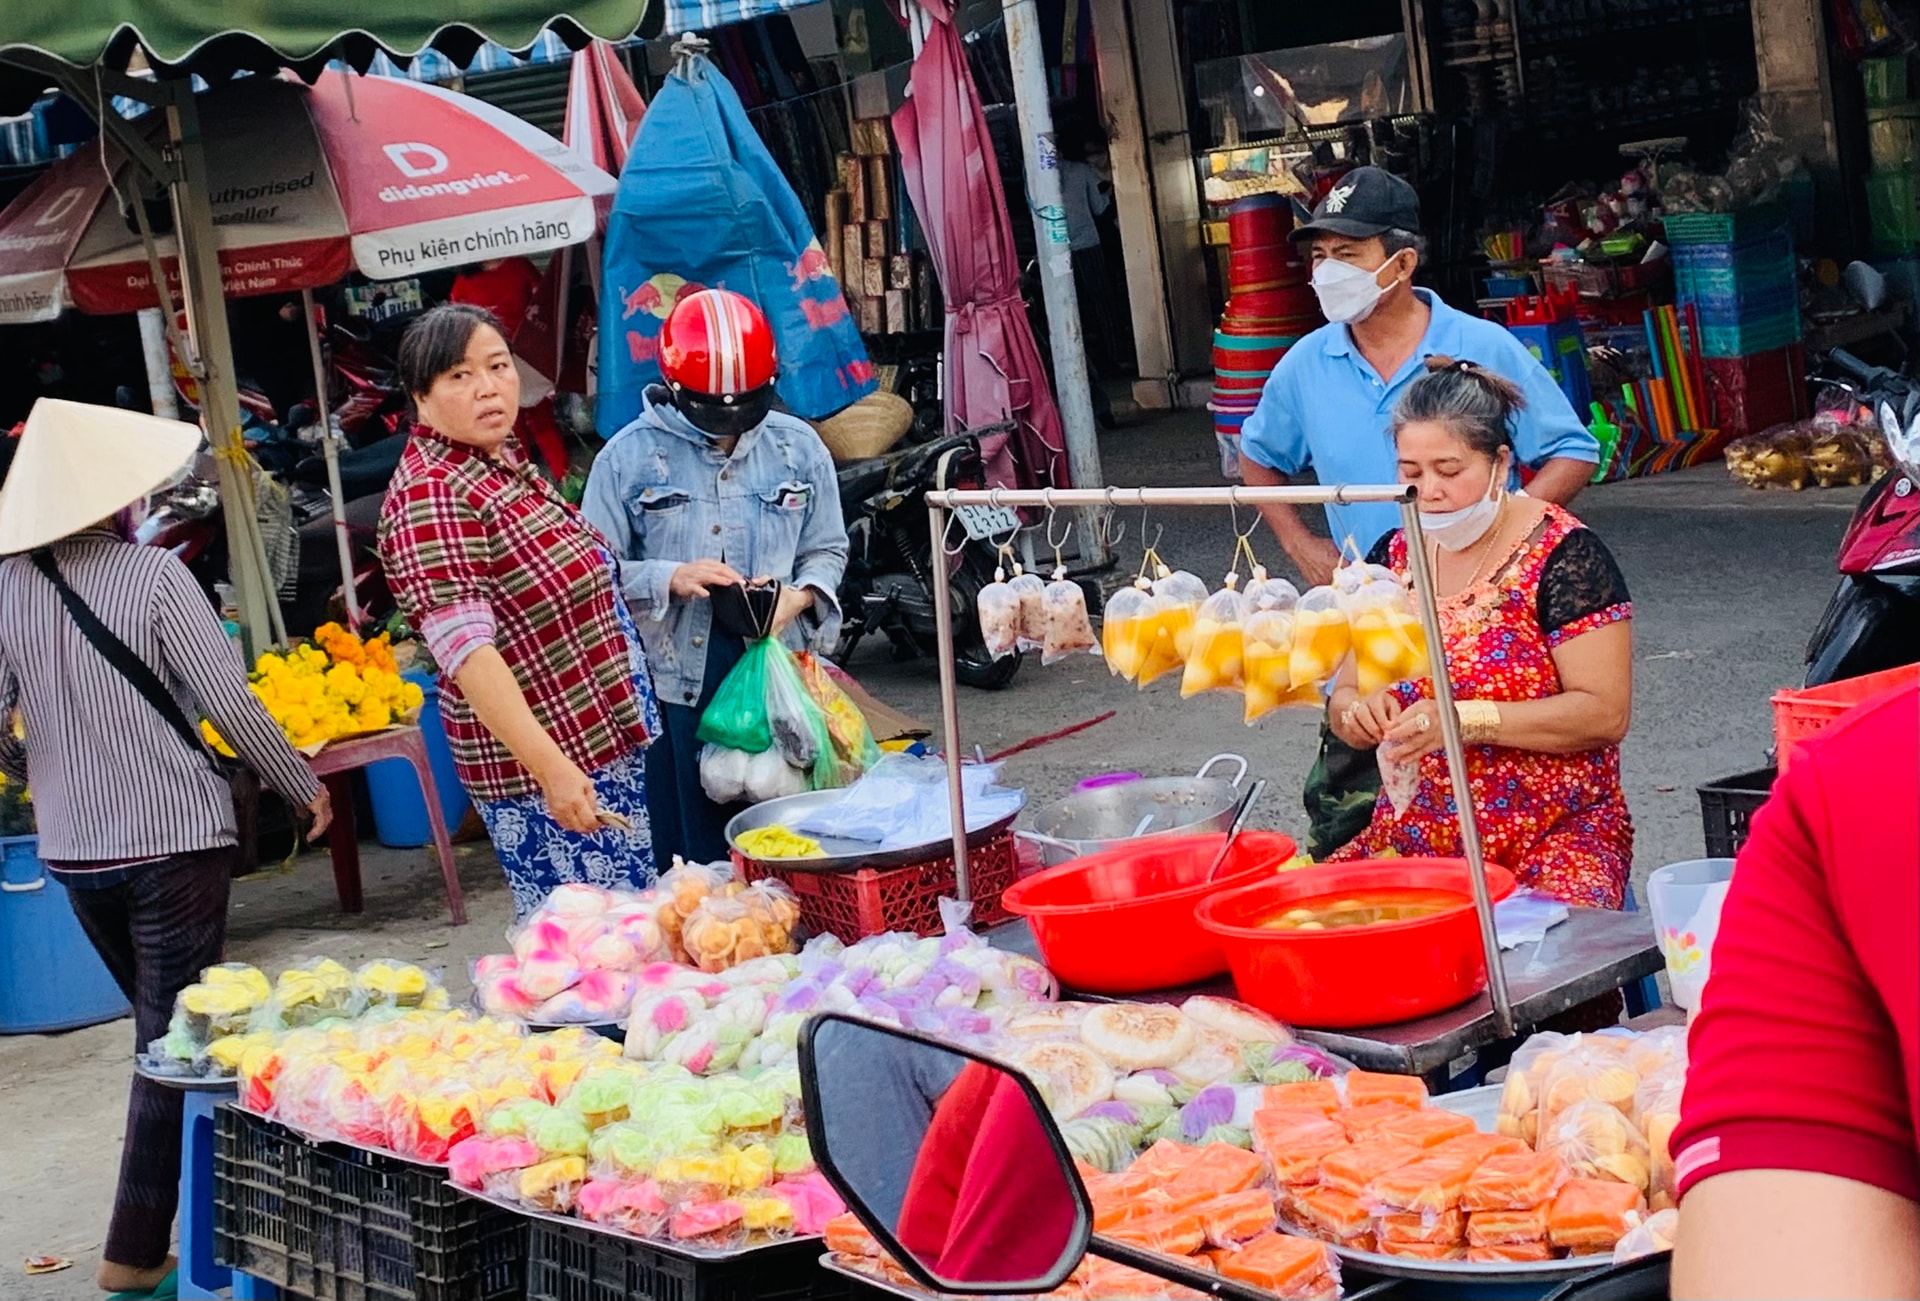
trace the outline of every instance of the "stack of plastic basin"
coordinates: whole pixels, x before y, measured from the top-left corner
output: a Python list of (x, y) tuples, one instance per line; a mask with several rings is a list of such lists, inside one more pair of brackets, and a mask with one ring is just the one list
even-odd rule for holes
[(73, 1029), (121, 1017), (129, 1011), (127, 1002), (74, 915), (66, 890), (46, 874), (37, 854), (36, 836), (0, 838), (0, 1034), (45, 1033)]
[(1229, 210), (1228, 304), (1216, 330), (1214, 345), (1215, 383), (1211, 405), (1225, 473), (1236, 473), (1240, 428), (1257, 404), (1267, 377), (1289, 347), (1324, 322), (1309, 282), (1309, 268), (1302, 249), (1290, 242), (1295, 216), (1291, 199), (1271, 193), (1237, 201)]

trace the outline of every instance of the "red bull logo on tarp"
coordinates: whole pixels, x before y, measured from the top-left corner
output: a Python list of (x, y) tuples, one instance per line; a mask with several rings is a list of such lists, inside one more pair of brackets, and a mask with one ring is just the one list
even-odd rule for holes
[(732, 86), (704, 59), (695, 59), (689, 72), (672, 75), (648, 109), (625, 165), (605, 237), (600, 337), (625, 343), (602, 350), (595, 422), (608, 437), (637, 416), (645, 387), (660, 380), (656, 345), (660, 326), (680, 297), (703, 286), (733, 290), (756, 302), (774, 327), (781, 363), (778, 391), (788, 409), (811, 420), (834, 414), (875, 389), (874, 371), (836, 278), (803, 206), (748, 121)]

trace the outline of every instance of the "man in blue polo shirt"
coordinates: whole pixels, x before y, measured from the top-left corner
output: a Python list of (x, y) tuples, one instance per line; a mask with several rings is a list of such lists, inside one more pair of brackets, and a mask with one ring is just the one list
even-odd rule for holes
[[(1311, 244), (1313, 286), (1328, 324), (1301, 339), (1276, 366), (1242, 432), (1240, 448), (1244, 482), (1260, 486), (1284, 484), (1311, 467), (1321, 483), (1383, 484), (1397, 482), (1397, 460), (1391, 438), (1392, 409), (1432, 355), (1471, 361), (1518, 384), (1527, 401), (1513, 425), (1516, 459), (1535, 469), (1527, 493), (1564, 505), (1591, 479), (1599, 448), (1550, 374), (1514, 336), (1498, 325), (1458, 311), (1411, 283), (1423, 250), (1417, 194), (1409, 183), (1379, 168), (1362, 167), (1342, 178), (1291, 237)], [(1323, 725), (1321, 756), (1308, 780), (1306, 803), (1313, 824), (1308, 851), (1319, 858), (1365, 829), (1379, 779), (1373, 753), (1350, 750)], [(1309, 584), (1327, 583), (1348, 538), (1362, 556), (1400, 523), (1398, 507), (1376, 504), (1325, 507), (1332, 539), (1314, 534), (1293, 506), (1263, 507), (1267, 523)]]

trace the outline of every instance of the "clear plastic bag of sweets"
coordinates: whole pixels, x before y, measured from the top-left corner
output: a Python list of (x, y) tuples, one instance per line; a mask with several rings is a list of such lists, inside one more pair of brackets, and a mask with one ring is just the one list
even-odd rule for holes
[(1017, 644), (1021, 651), (1039, 651), (1043, 649), (1045, 637), (1044, 597), (1045, 583), (1038, 574), (1027, 573), (1017, 561), (1013, 566), (1013, 578), (1006, 584), (1016, 594), (1019, 605)]
[(1205, 585), (1198, 577), (1186, 571), (1171, 571), (1155, 557), (1157, 576), (1152, 585), (1152, 595), (1146, 625), (1152, 639), (1147, 643), (1138, 681), (1142, 688), (1166, 674), (1182, 668), (1192, 648), (1193, 632), (1200, 608), (1207, 596)]
[(1019, 647), (1022, 620), (1020, 595), (1007, 581), (1004, 569), (996, 568), (993, 582), (982, 587), (975, 601), (984, 643), (992, 658), (999, 659), (1014, 653)]
[(1146, 619), (1152, 600), (1150, 582), (1143, 577), (1136, 580), (1134, 585), (1115, 592), (1106, 601), (1103, 613), (1101, 647), (1111, 673), (1129, 682), (1137, 680), (1145, 659)]
[(1066, 578), (1066, 570), (1062, 567), (1055, 570), (1053, 580), (1046, 586), (1043, 597), (1043, 665), (1051, 665), (1070, 655), (1093, 651), (1097, 645), (1088, 614), (1083, 588)]
[(1351, 649), (1350, 626), (1338, 592), (1330, 586), (1314, 588), (1301, 597), (1294, 614), (1294, 640), (1291, 648), (1290, 667), (1291, 686), (1297, 688), (1318, 684), (1332, 678)]
[(1182, 698), (1213, 690), (1240, 690), (1244, 687), (1243, 668), (1244, 642), (1243, 638), (1244, 598), (1237, 588), (1238, 574), (1229, 572), (1223, 587), (1208, 597), (1201, 605), (1194, 623), (1190, 651), (1186, 659), (1181, 688)]
[(1407, 590), (1396, 581), (1373, 581), (1363, 584), (1342, 600), (1349, 623), (1359, 693), (1366, 698), (1392, 683), (1426, 676), (1430, 672), (1425, 635)]

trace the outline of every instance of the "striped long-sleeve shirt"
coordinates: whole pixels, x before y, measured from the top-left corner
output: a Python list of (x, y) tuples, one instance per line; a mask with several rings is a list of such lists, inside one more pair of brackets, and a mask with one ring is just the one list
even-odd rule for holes
[[(203, 753), (196, 753), (84, 636), (53, 587), (24, 554), (0, 560), (0, 717), (10, 718), (17, 705), (25, 722), (25, 742), (0, 728), (0, 770), (32, 787), (42, 860), (59, 865), (138, 862), (235, 844), (237, 831), (229, 784)], [(299, 807), (312, 802), (320, 788), (315, 776), (247, 686), (246, 675), (206, 597), (183, 564), (165, 549), (129, 545), (106, 531), (90, 529), (52, 546), (62, 575), (102, 622), (165, 682), (189, 718), (206, 717), (272, 788)]]

